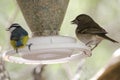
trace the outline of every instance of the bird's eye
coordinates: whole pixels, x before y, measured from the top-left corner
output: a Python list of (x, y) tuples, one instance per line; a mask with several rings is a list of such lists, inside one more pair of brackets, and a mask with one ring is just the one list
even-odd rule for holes
[(79, 18), (78, 21), (81, 21)]

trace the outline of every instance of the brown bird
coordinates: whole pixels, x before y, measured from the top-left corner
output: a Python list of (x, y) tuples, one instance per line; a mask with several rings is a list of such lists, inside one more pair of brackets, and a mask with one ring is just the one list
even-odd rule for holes
[[(79, 40), (86, 44), (88, 46), (92, 48), (91, 50), (92, 50), (96, 47), (97, 47), (98, 44), (104, 39), (106, 39), (115, 43), (119, 43), (118, 42), (112, 39), (105, 35), (108, 33), (101, 27), (89, 16), (85, 14), (81, 14), (77, 16), (72, 22), (72, 24), (77, 24), (76, 32), (76, 36), (77, 36)], [(91, 46), (94, 45), (94, 47)]]

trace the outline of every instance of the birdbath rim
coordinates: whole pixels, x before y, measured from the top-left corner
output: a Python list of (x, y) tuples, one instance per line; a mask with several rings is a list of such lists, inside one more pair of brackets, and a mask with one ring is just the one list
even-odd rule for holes
[(76, 39), (72, 37), (68, 36), (44, 36), (40, 37), (34, 37), (30, 39), (29, 38), (28, 44), (31, 43), (33, 44), (30, 51), (29, 50), (27, 46), (24, 48), (18, 50), (19, 54), (18, 52), (19, 56), (16, 56), (16, 54), (15, 50), (10, 50), (3, 53), (3, 58), (5, 61), (17, 63), (22, 64), (22, 63), (25, 64), (50, 64), (63, 63), (68, 62), (75, 59), (80, 58), (82, 59), (83, 58), (87, 57), (91, 55), (91, 50), (86, 46), (82, 43), (78, 43)]

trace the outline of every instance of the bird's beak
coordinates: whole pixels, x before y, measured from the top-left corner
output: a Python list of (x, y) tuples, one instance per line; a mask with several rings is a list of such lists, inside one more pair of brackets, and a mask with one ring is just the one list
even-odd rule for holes
[(7, 28), (6, 31), (9, 31), (11, 29)]
[(76, 24), (77, 23), (76, 19), (70, 22), (73, 24)]

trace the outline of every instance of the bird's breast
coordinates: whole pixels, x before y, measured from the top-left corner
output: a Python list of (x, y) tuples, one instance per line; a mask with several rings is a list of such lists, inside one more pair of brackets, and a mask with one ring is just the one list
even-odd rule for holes
[(103, 38), (96, 35), (88, 34), (76, 34), (77, 38), (81, 41), (86, 44), (90, 42), (91, 42), (91, 45), (95, 45), (97, 43), (101, 42), (101, 41)]

